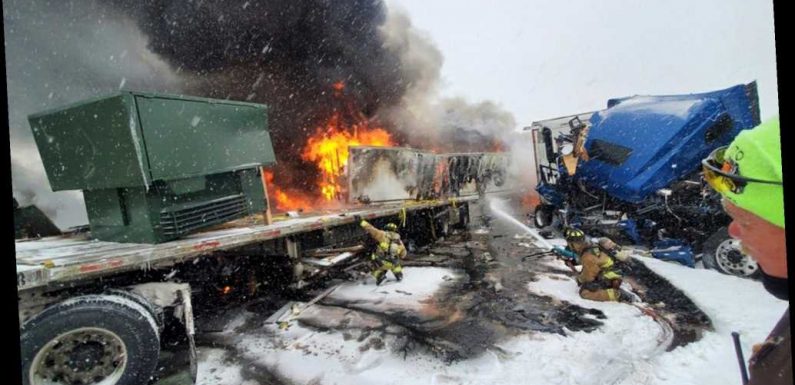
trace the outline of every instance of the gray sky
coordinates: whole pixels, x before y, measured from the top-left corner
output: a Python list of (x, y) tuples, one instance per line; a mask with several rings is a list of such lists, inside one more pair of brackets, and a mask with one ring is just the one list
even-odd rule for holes
[(425, 31), (443, 53), (443, 96), (465, 96), (471, 101), (491, 99), (514, 114), (519, 127), (529, 125), (532, 121), (603, 108), (608, 98), (644, 94), (671, 94), (704, 92), (758, 80), (762, 119), (778, 114), (773, 13), (771, 0), (648, 0), (642, 1), (620, 0), (529, 0), (473, 1), (447, 0), (388, 0), (389, 5), (400, 7), (409, 14), (416, 28)]

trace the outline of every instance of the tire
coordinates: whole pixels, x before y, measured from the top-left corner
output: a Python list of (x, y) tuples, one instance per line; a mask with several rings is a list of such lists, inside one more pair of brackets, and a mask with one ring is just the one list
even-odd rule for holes
[[(87, 295), (71, 299), (47, 308), (24, 324), (20, 331), (23, 385), (55, 384), (91, 384), (140, 385), (148, 382), (157, 364), (160, 347), (158, 327), (152, 314), (143, 306), (127, 298), (114, 295)], [(121, 357), (114, 360), (114, 356)]]
[(550, 226), (553, 222), (553, 211), (551, 206), (542, 204), (537, 206), (536, 207), (534, 213), (534, 224), (536, 228), (541, 229), (545, 227)]
[(757, 278), (761, 275), (757, 263), (747, 255), (741, 251), (738, 240), (731, 238), (728, 233), (728, 227), (723, 227), (719, 229), (704, 242), (702, 259), (703, 263), (706, 268), (715, 270), (727, 275), (732, 275), (745, 278)]
[(120, 289), (111, 289), (103, 294), (119, 296), (126, 298), (144, 307), (154, 318), (157, 324), (159, 332), (162, 332), (164, 325), (164, 317), (163, 310), (149, 302), (146, 298), (134, 292)]

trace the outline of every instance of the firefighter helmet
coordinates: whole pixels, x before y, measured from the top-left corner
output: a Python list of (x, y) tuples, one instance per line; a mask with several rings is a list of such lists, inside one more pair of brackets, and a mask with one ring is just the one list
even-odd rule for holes
[(570, 227), (565, 229), (564, 229), (563, 233), (564, 237), (567, 242), (572, 242), (581, 241), (585, 240), (585, 236), (584, 232), (576, 228)]
[(397, 231), (398, 227), (396, 224), (393, 223), (389, 223), (385, 225), (384, 229), (388, 231)]

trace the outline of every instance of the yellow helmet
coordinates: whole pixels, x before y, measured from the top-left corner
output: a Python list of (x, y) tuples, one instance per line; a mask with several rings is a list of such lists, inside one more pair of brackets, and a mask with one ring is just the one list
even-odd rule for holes
[(563, 236), (567, 242), (572, 242), (581, 241), (585, 239), (585, 235), (583, 231), (572, 227), (568, 227), (563, 230)]
[(397, 231), (398, 227), (396, 224), (393, 223), (389, 223), (385, 225), (384, 229), (388, 231)]

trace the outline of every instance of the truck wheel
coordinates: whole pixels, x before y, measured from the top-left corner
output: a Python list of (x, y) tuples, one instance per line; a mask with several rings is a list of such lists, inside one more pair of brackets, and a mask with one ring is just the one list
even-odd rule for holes
[(706, 268), (713, 269), (728, 275), (733, 275), (746, 278), (757, 278), (760, 274), (757, 263), (742, 251), (739, 240), (734, 239), (729, 236), (727, 227), (722, 227), (711, 236), (704, 242), (702, 260)]
[(144, 307), (154, 318), (160, 332), (162, 332), (164, 323), (164, 318), (163, 309), (154, 305), (141, 295), (131, 291), (116, 289), (110, 289), (102, 294), (124, 297)]
[(548, 226), (552, 224), (553, 220), (553, 215), (554, 213), (551, 206), (542, 204), (535, 207), (534, 220), (535, 227), (541, 229)]
[(151, 313), (141, 305), (127, 298), (111, 295), (86, 295), (65, 301), (44, 310), (23, 325), (20, 332), (23, 384), (28, 385), (56, 384), (81, 385), (95, 384), (110, 385), (138, 385), (147, 383), (157, 363), (160, 348), (158, 327)]

